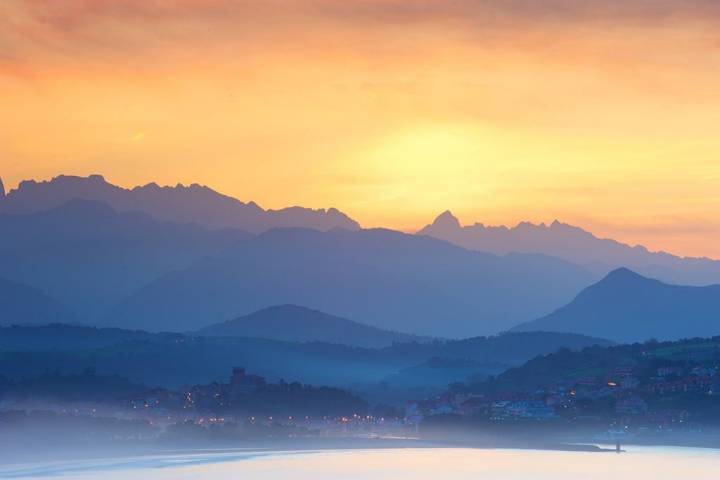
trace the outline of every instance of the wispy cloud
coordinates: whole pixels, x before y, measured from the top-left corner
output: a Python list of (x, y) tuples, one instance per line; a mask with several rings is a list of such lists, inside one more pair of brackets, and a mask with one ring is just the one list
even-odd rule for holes
[(257, 34), (273, 32), (282, 35), (282, 31), (301, 30), (322, 23), (340, 28), (366, 27), (371, 28), (390, 24), (400, 27), (415, 23), (448, 23), (455, 28), (475, 29), (524, 27), (529, 25), (550, 27), (554, 24), (608, 22), (616, 25), (637, 24), (655, 24), (660, 21), (693, 20), (708, 22), (720, 22), (720, 3), (715, 0), (452, 0), (267, 0), (183, 0), (168, 1), (147, 0), (5, 0), (0, 6), (3, 22), (1, 50), (13, 49), (18, 43), (27, 42), (41, 47), (62, 49), (66, 43), (85, 43), (84, 47), (109, 45), (122, 49), (130, 37), (157, 38), (160, 42), (162, 35), (187, 33), (189, 39), (201, 40), (204, 35), (211, 37), (221, 32), (229, 37), (244, 38), (249, 31)]

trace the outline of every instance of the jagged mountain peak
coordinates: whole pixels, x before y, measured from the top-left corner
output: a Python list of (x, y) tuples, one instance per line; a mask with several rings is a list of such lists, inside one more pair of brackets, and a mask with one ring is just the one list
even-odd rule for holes
[(447, 237), (453, 237), (463, 231), (463, 229), (457, 217), (454, 216), (450, 210), (446, 210), (438, 215), (431, 224), (429, 224), (417, 232), (420, 235), (427, 235), (442, 239), (447, 239)]
[(642, 275), (673, 284), (704, 285), (720, 282), (720, 260), (701, 258), (681, 257), (664, 252), (652, 251), (641, 245), (632, 245), (608, 238), (600, 237), (585, 229), (556, 219), (549, 224), (523, 221), (513, 226), (489, 226), (479, 223), (462, 227), (450, 221), (450, 216), (439, 221), (440, 217), (432, 224), (420, 230), (419, 234), (432, 236), (455, 244), (467, 249), (502, 255), (513, 253), (530, 253), (554, 256), (584, 266), (600, 276), (604, 276), (616, 268), (624, 266)]
[(301, 227), (325, 230), (336, 228), (359, 229), (360, 225), (345, 214), (335, 209), (315, 209), (296, 207), (273, 210), (265, 210), (253, 202), (246, 203), (196, 183), (186, 186), (180, 183), (174, 186), (162, 186), (154, 182), (132, 188), (124, 188), (108, 183), (102, 175), (81, 176), (59, 175), (47, 181), (24, 180), (16, 189), (9, 192), (0, 206), (1, 211), (7, 213), (34, 213), (51, 209), (62, 205), (75, 198), (105, 203), (118, 212), (136, 211), (145, 213), (159, 220), (177, 223), (195, 223), (212, 228), (235, 228), (254, 233), (259, 233), (275, 227)]
[(450, 210), (446, 210), (436, 217), (436, 218), (433, 222), (433, 226), (444, 227), (457, 228), (461, 228), (458, 218), (454, 216)]

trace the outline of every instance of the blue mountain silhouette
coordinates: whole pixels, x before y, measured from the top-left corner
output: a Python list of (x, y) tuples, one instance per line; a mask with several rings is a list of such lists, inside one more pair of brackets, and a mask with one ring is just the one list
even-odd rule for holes
[(720, 334), (720, 284), (702, 287), (672, 285), (642, 276), (626, 268), (618, 268), (599, 282), (585, 289), (571, 302), (548, 315), (516, 327), (512, 331), (540, 331), (569, 332), (587, 335), (594, 335), (620, 342), (643, 341), (652, 338), (660, 340), (670, 340), (695, 337), (707, 337)]
[(108, 206), (98, 202), (75, 199), (51, 210), (29, 214), (0, 214), (0, 276), (38, 288), (61, 301), (86, 318), (92, 320), (105, 313), (107, 309), (140, 287), (171, 270), (186, 267), (203, 256), (213, 254), (251, 236), (245, 232), (228, 229), (212, 231), (196, 225), (183, 225), (157, 221), (148, 215), (138, 212), (118, 213)]
[(108, 316), (107, 325), (155, 330), (190, 331), (272, 305), (294, 304), (329, 312), (380, 328), (432, 336), (456, 337), (495, 333), (569, 301), (580, 289), (592, 283), (596, 277), (578, 266), (549, 256), (516, 254), (501, 256), (469, 251), (439, 240), (380, 229), (353, 231), (338, 229), (327, 232), (304, 229), (274, 229), (198, 261), (188, 268), (168, 273), (132, 295)]
[(206, 327), (198, 331), (198, 335), (217, 337), (253, 337), (287, 341), (315, 341), (375, 348), (389, 346), (396, 342), (429, 341), (429, 339), (407, 334), (380, 329), (315, 310), (295, 305), (280, 305), (266, 308), (238, 318)]

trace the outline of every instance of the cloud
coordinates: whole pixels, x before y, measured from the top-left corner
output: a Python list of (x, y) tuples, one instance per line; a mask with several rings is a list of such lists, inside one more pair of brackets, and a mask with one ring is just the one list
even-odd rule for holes
[[(576, 48), (569, 41), (583, 45), (583, 28), (590, 27), (610, 32), (625, 28), (655, 28), (662, 25), (674, 30), (679, 28), (694, 29), (697, 22), (714, 24), (720, 20), (720, 3), (716, 0), (305, 0), (52, 0), (4, 0), (0, 5), (0, 64), (10, 73), (36, 68), (40, 65), (107, 65), (119, 67), (125, 64), (144, 69), (171, 63), (184, 63), (191, 57), (216, 59), (271, 54), (316, 55), (396, 55), (438, 47), (454, 38), (479, 48), (490, 48), (499, 43), (520, 48), (543, 48), (547, 42), (552, 49), (560, 41), (563, 49)], [(693, 23), (684, 27), (677, 22)]]
[[(5, 0), (0, 8), (6, 20), (4, 26), (17, 34), (26, 35), (28, 41), (40, 41), (54, 35), (82, 39), (83, 32), (94, 31), (99, 34), (107, 26), (122, 27), (127, 31), (140, 31), (150, 26), (159, 34), (167, 24), (204, 26), (209, 30), (231, 28), (240, 36), (244, 27), (257, 32), (263, 29), (302, 29), (318, 22), (348, 28), (358, 25), (369, 27), (392, 24), (400, 28), (414, 23), (451, 22), (456, 26), (482, 28), (500, 27), (507, 28), (515, 24), (550, 25), (560, 23), (609, 22), (638, 24), (680, 19), (720, 21), (720, 3), (715, 0), (412, 0), (179, 0), (171, 1), (141, 0)], [(112, 28), (106, 34), (112, 35)]]
[(393, 0), (367, 0), (353, 1), (344, 2), (309, 2), (313, 4), (319, 3), (328, 11), (344, 11), (359, 17), (392, 18), (398, 20), (406, 19), (410, 20), (449, 17), (464, 17), (471, 20), (534, 19), (541, 21), (555, 20), (560, 21), (576, 21), (607, 18), (619, 20), (638, 19), (646, 19), (650, 21), (662, 17), (672, 17), (676, 16), (693, 17), (720, 13), (720, 7), (715, 0), (544, 0), (420, 0), (413, 1)]

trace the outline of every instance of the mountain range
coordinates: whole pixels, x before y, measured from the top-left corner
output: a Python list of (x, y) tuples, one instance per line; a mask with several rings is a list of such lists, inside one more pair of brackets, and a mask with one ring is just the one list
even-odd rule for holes
[(690, 285), (706, 285), (720, 282), (720, 261), (704, 258), (680, 257), (663, 252), (653, 252), (642, 246), (632, 246), (610, 239), (602, 239), (578, 227), (555, 221), (549, 225), (521, 222), (514, 227), (498, 226), (487, 226), (480, 223), (463, 227), (451, 212), (445, 211), (417, 233), (448, 241), (465, 248), (502, 255), (512, 252), (538, 253), (554, 256), (580, 265), (601, 276), (619, 267), (627, 267), (644, 275), (671, 283)]
[(563, 260), (536, 254), (511, 254), (502, 256), (470, 251), (436, 239), (380, 229), (352, 231), (337, 229), (327, 232), (305, 229), (273, 229), (194, 262), (191, 266), (167, 273), (139, 290), (117, 306), (106, 318), (105, 325), (147, 330), (190, 331), (252, 312), (270, 305), (295, 304), (326, 312), (380, 328), (431, 336), (462, 337), (495, 333), (509, 328), (529, 318), (535, 318), (570, 300), (582, 288), (597, 279), (585, 270)]
[(197, 331), (197, 335), (213, 337), (253, 337), (296, 342), (323, 342), (373, 348), (389, 346), (395, 343), (418, 341), (429, 341), (430, 339), (373, 327), (315, 310), (295, 305), (280, 305), (266, 308), (235, 319), (205, 327)]
[[(245, 315), (269, 306), (287, 304), (302, 305), (386, 330), (436, 336), (466, 336), (495, 333), (540, 315), (570, 300), (579, 290), (597, 280), (594, 275), (567, 262), (547, 256), (516, 254), (500, 256), (468, 251), (442, 241), (385, 230), (350, 230), (272, 229), (257, 236), (238, 229), (212, 229), (196, 224), (184, 224), (161, 221), (143, 212), (118, 212), (104, 203), (74, 198), (56, 208), (32, 213), (0, 213), (0, 276), (36, 288), (74, 310), (86, 323), (158, 331), (190, 331)], [(515, 293), (524, 296), (524, 303), (514, 302)]]
[(154, 183), (127, 189), (109, 183), (100, 175), (85, 177), (61, 175), (49, 181), (38, 182), (31, 180), (21, 182), (17, 188), (0, 197), (0, 213), (34, 213), (58, 207), (74, 199), (82, 199), (106, 204), (117, 212), (143, 212), (161, 221), (180, 223), (194, 223), (211, 228), (233, 228), (255, 233), (278, 227), (303, 227), (324, 230), (335, 228), (359, 229), (359, 224), (335, 208), (314, 210), (300, 207), (293, 207), (276, 210), (265, 210), (253, 202), (244, 203), (234, 198), (219, 193), (205, 186), (194, 184), (187, 186), (180, 184), (173, 187), (167, 186), (162, 187)]
[(662, 282), (644, 277), (626, 268), (620, 268), (607, 275), (603, 280), (585, 289), (570, 303), (543, 317), (516, 327), (512, 331), (540, 331), (569, 332), (606, 338), (620, 342), (644, 341), (653, 338), (659, 340), (675, 340), (685, 338), (717, 336), (720, 332), (720, 284), (702, 287), (669, 285)]
[(121, 301), (137, 289), (169, 271), (186, 267), (202, 257), (213, 254), (250, 237), (249, 233), (232, 229), (210, 230), (198, 225), (161, 222), (141, 212), (118, 213), (105, 204), (93, 201), (74, 199), (62, 205), (46, 211), (27, 214), (0, 214), (0, 276), (34, 287), (70, 307), (87, 321), (93, 321), (105, 314), (108, 307)]
[[(557, 222), (550, 225), (522, 223), (512, 228), (477, 225), (465, 227), (448, 211), (414, 236), (386, 229), (363, 229), (340, 213), (293, 208), (270, 212), (199, 186), (159, 187), (153, 184), (128, 190), (112, 185), (99, 176), (83, 177), (61, 176), (46, 182), (27, 181), (5, 195), (0, 187), (0, 277), (5, 279), (5, 304), (0, 321), (4, 324), (61, 321), (147, 330), (264, 337), (281, 340), (342, 342), (372, 347), (410, 338), (405, 334), (455, 338), (498, 333), (537, 318), (517, 328), (580, 332), (624, 341), (648, 338), (675, 338), (679, 335), (714, 334), (717, 287), (696, 287), (720, 279), (719, 261), (678, 257), (599, 238), (579, 228)], [(641, 274), (620, 270), (590, 288), (618, 264)], [(279, 305), (300, 305), (304, 307), (279, 307), (252, 315), (256, 311)], [(294, 328), (300, 321), (309, 331)]]

